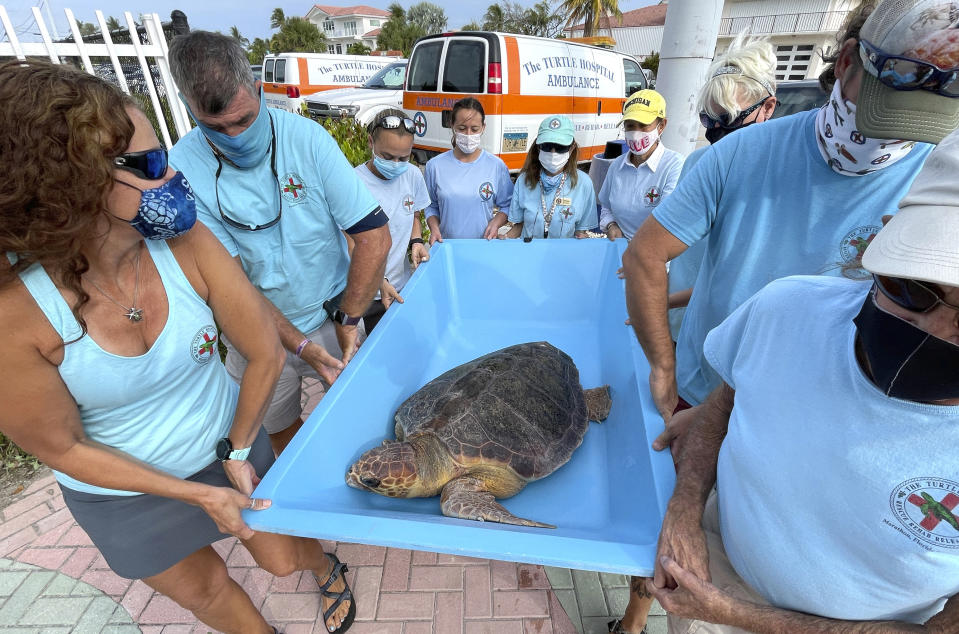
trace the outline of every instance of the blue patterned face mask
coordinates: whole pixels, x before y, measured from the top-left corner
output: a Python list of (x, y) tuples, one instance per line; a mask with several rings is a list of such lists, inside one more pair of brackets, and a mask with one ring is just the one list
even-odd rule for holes
[(192, 188), (182, 173), (177, 172), (173, 178), (159, 187), (143, 190), (123, 181), (115, 181), (141, 192), (141, 200), (135, 219), (127, 221), (147, 239), (164, 240), (181, 235), (193, 227), (196, 221), (196, 202)]

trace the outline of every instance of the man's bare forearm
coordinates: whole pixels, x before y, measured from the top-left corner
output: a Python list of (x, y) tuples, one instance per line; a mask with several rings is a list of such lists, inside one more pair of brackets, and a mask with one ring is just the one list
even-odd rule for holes
[(735, 392), (724, 382), (715, 389), (698, 409), (700, 414), (687, 433), (677, 471), (677, 479), (672, 500), (685, 504), (697, 504), (699, 508), (703, 506), (716, 480), (716, 470), (720, 448), (727, 432), (730, 414), (734, 405)]
[(668, 323), (667, 305), (668, 301), (668, 284), (665, 258), (656, 257), (655, 252), (643, 248), (641, 235), (637, 235), (623, 256), (627, 311), (636, 336), (653, 370), (665, 373), (675, 373), (675, 355)]
[(351, 316), (363, 315), (380, 286), (385, 269), (385, 260), (391, 246), (391, 239), (387, 224), (379, 227), (351, 235), (354, 244), (347, 279), (347, 286), (339, 308)]

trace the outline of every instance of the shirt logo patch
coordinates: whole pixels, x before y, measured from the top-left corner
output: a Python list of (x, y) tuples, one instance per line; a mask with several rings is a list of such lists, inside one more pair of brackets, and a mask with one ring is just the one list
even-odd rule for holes
[(490, 200), (494, 194), (494, 189), (492, 183), (487, 181), (480, 186), (478, 191), (480, 196), (481, 200), (486, 201)]
[(868, 246), (882, 227), (877, 225), (858, 226), (843, 237), (839, 246), (839, 250), (842, 263), (850, 265), (843, 274), (854, 279), (865, 279), (870, 277), (869, 273), (862, 268), (856, 269), (859, 265), (863, 254)]
[(190, 348), (192, 358), (198, 365), (205, 365), (218, 354), (218, 336), (217, 329), (212, 325), (206, 325), (199, 330), (192, 340)]
[(415, 133), (417, 136), (422, 137), (424, 136), (427, 130), (427, 123), (425, 115), (423, 112), (416, 112), (413, 118)]
[(402, 205), (406, 212), (410, 214), (414, 212), (414, 201), (412, 196), (408, 194), (404, 197)]
[(302, 179), (296, 173), (287, 173), (280, 181), (281, 197), (287, 201), (294, 204), (304, 201), (307, 197), (307, 191)]
[(657, 206), (661, 199), (661, 189), (655, 186), (651, 186), (646, 192), (643, 197), (645, 201), (646, 206)]
[(959, 503), (959, 483), (949, 480), (927, 477), (921, 477), (905, 481), (896, 487), (890, 496), (890, 507), (896, 519), (914, 540), (942, 549), (959, 549), (959, 513), (955, 510)]

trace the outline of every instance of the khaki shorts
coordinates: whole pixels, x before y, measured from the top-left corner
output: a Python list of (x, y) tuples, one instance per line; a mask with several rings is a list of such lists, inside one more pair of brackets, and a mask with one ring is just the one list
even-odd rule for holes
[[(718, 503), (718, 496), (715, 488), (707, 500), (704, 511), (702, 526), (706, 535), (709, 559), (709, 567), (712, 583), (721, 590), (735, 597), (765, 606), (771, 605), (746, 584), (732, 567), (728, 559), (721, 539)], [(745, 630), (731, 626), (714, 624), (668, 615), (667, 624), (669, 634), (750, 634)]]
[[(263, 426), (270, 435), (281, 432), (294, 423), (302, 414), (302, 379), (306, 377), (320, 380), (326, 389), (330, 387), (309, 364), (287, 351), (285, 364), (278, 379), (271, 403), (263, 419)], [(333, 356), (340, 359), (342, 355), (332, 320), (327, 319), (319, 328), (305, 335), (312, 341), (320, 345)], [(228, 350), (225, 362), (226, 369), (235, 382), (239, 383), (247, 364), (246, 360), (225, 337), (222, 338)], [(359, 332), (358, 338), (360, 343), (366, 338), (366, 332), (361, 322), (357, 327)]]

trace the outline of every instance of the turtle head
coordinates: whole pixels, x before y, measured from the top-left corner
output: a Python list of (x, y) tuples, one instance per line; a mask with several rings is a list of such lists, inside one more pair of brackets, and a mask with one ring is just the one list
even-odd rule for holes
[[(420, 482), (415, 449), (410, 443), (385, 440), (382, 445), (366, 452), (351, 466), (346, 475), (346, 483), (352, 487), (377, 493), (385, 496), (406, 498), (425, 496)], [(426, 493), (427, 496), (435, 493)]]

